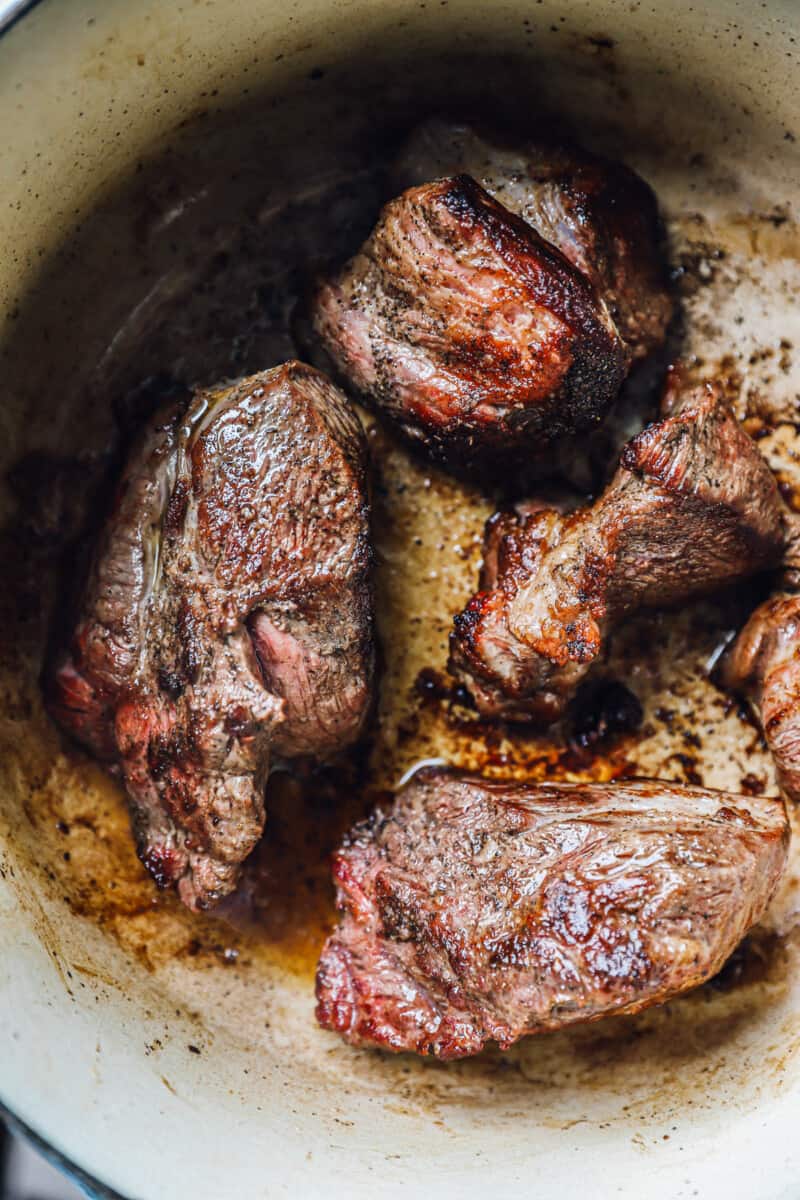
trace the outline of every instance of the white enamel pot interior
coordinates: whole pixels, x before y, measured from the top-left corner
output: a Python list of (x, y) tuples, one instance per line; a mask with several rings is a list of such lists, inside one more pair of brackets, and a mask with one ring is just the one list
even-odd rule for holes
[[(93, 0), (44, 0), (25, 11), (0, 39), (0, 308), (2, 497), (0, 667), (0, 1102), (58, 1152), (130, 1200), (343, 1196), (542, 1197), (796, 1197), (799, 1177), (800, 1001), (795, 955), (795, 862), (757, 943), (714, 987), (631, 1021), (610, 1021), (450, 1066), (351, 1050), (313, 1024), (313, 963), (331, 906), (313, 820), (292, 836), (291, 788), (265, 839), (279, 842), (267, 874), (285, 890), (280, 920), (194, 917), (155, 892), (134, 856), (119, 791), (47, 722), (38, 683), (54, 621), (66, 605), (60, 524), (73, 503), (92, 506), (86, 484), (113, 435), (112, 391), (140, 364), (142, 378), (190, 339), (209, 264), (226, 277), (212, 333), (200, 322), (189, 377), (265, 365), (287, 352), (288, 340), (268, 329), (237, 343), (237, 279), (248, 296), (260, 256), (305, 244), (298, 220), (327, 221), (336, 239), (383, 149), (418, 115), (445, 107), (525, 120), (562, 121), (589, 144), (625, 157), (652, 181), (663, 202), (687, 318), (683, 349), (696, 373), (725, 371), (742, 416), (768, 416), (764, 442), (791, 494), (793, 434), (800, 380), (792, 352), (798, 341), (800, 18), (795, 0), (648, 3), (617, 0)], [(616, 654), (647, 710), (642, 731), (592, 762), (568, 762), (544, 739), (493, 745), (482, 730), (457, 728), (413, 686), (420, 667), (443, 667), (448, 622), (473, 581), (487, 500), (414, 463), (379, 434), (374, 435), (379, 618), (385, 667), (370, 785), (390, 788), (417, 759), (442, 756), (497, 773), (541, 774), (546, 759), (569, 778), (635, 770), (727, 786), (775, 787), (769, 761), (751, 724), (712, 687), (705, 669), (729, 614), (683, 613), (634, 625)], [(283, 196), (341, 175), (336, 208), (287, 210)], [(260, 303), (267, 310), (275, 275), (266, 264)], [(321, 861), (304, 900), (309, 853)]]

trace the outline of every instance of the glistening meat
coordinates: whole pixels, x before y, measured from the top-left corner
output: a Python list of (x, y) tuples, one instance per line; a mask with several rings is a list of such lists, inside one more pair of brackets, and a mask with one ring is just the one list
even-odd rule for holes
[(790, 830), (781, 799), (742, 797), (662, 783), (520, 785), (428, 769), (415, 777), (398, 796), (394, 808), (355, 828), (334, 862), (342, 920), (323, 950), (317, 973), (317, 1019), (352, 1044), (455, 1058), (476, 1053), (490, 1040), (506, 1047), (525, 1034), (545, 1032), (612, 1013), (634, 1012), (693, 988), (714, 974), (767, 906), (786, 862)]
[(783, 506), (773, 474), (753, 442), (740, 427), (718, 387), (711, 384), (680, 393), (673, 378), (665, 395), (666, 418), (647, 427), (624, 448), (616, 475), (595, 504), (565, 516), (553, 510), (495, 517), (488, 527), (481, 588), (457, 618), (451, 644), (451, 669), (467, 684), (482, 714), (548, 722), (560, 717), (579, 684), (602, 655), (605, 640), (615, 624), (638, 608), (667, 607), (776, 565), (782, 556), (785, 530)]
[(373, 666), (364, 434), (347, 401), (323, 374), (293, 361), (223, 390), (196, 394), (187, 408), (174, 407), (151, 422), (128, 463), (88, 579), (74, 636), (49, 681), (49, 706), (54, 717), (125, 782), (141, 859), (161, 886), (175, 884), (186, 905), (205, 908), (235, 888), (240, 866), (263, 832), (264, 794), (271, 754), (328, 756), (357, 737), (369, 707)]
[(673, 311), (660, 249), (662, 231), (655, 196), (647, 184), (625, 165), (594, 155), (574, 143), (543, 136), (515, 144), (497, 133), (463, 123), (433, 118), (417, 127), (395, 165), (392, 182), (400, 190), (446, 176), (467, 173), (510, 211), (519, 215), (546, 241), (553, 245), (594, 284), (597, 295), (604, 300), (618, 329), (635, 358), (642, 358), (662, 343)]
[(719, 680), (723, 685), (743, 694), (751, 701), (760, 720), (765, 737), (774, 758), (780, 784), (786, 795), (793, 801), (800, 801), (800, 594), (777, 593), (757, 608), (722, 661)]
[(355, 257), (318, 289), (311, 306), (315, 330), (343, 378), (369, 403), (430, 454), (463, 470), (482, 470), (514, 455), (529, 459), (565, 435), (597, 425), (616, 395), (631, 358), (604, 304), (587, 278), (520, 218), (507, 210), (470, 178), (464, 175), (411, 189), (386, 206), (373, 233)]

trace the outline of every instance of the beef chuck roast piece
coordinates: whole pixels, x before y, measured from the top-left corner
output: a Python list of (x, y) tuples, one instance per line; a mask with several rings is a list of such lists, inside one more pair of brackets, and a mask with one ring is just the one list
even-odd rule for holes
[(505, 143), (501, 136), (466, 125), (433, 118), (423, 123), (411, 137), (394, 168), (393, 181), (398, 190), (446, 176), (467, 173), (510, 211), (519, 215), (589, 278), (608, 306), (620, 333), (637, 359), (644, 356), (662, 343), (673, 311), (660, 250), (662, 233), (655, 196), (649, 186), (627, 166), (594, 155), (572, 143), (543, 138), (514, 145)]
[(724, 686), (743, 694), (751, 700), (760, 719), (766, 740), (774, 757), (780, 784), (786, 795), (794, 801), (800, 801), (800, 595), (778, 593), (758, 607), (722, 660), (718, 678)]
[(223, 390), (196, 394), (186, 410), (175, 407), (152, 420), (124, 473), (113, 511), (97, 549), (71, 645), (50, 679), (49, 707), (56, 719), (122, 778), (130, 801), (140, 857), (160, 885), (175, 884), (186, 905), (204, 908), (234, 889), (241, 863), (261, 835), (265, 819), (263, 795), (271, 753), (327, 755), (358, 736), (368, 707), (373, 674), (364, 434), (346, 399), (320, 372), (292, 361)]
[(628, 367), (629, 355), (607, 311), (584, 276), (522, 220), (505, 209), (466, 175), (409, 190), (385, 207), (371, 237), (339, 274), (321, 285), (312, 301), (313, 326), (340, 372), (363, 397), (436, 458), (469, 471), (512, 452), (528, 458), (564, 435), (596, 425), (614, 398)]
[(744, 433), (715, 385), (704, 385), (677, 398), (671, 382), (664, 400), (670, 415), (646, 428), (624, 448), (616, 475), (595, 504), (564, 516), (554, 511), (535, 512), (529, 516), (503, 515), (490, 521), (480, 590), (455, 620), (450, 667), (466, 683), (484, 715), (548, 721), (557, 719), (603, 648), (604, 640), (613, 625), (637, 608), (669, 606), (777, 564), (783, 545), (782, 504), (773, 474), (751, 439)]
[(781, 799), (750, 798), (657, 782), (522, 785), (433, 770), (418, 773), (399, 795), (393, 808), (356, 827), (335, 860), (334, 871), (343, 919), (324, 947), (317, 973), (317, 1019), (351, 1043), (453, 1058), (476, 1053), (491, 1039), (505, 1048), (520, 1037), (615, 1013), (631, 1013), (697, 986), (715, 973), (766, 908), (785, 864), (790, 831)]
[(777, 581), (777, 590), (793, 594), (800, 593), (800, 513), (794, 511), (787, 508), (784, 515), (785, 535), (784, 553), (781, 566), (782, 568)]

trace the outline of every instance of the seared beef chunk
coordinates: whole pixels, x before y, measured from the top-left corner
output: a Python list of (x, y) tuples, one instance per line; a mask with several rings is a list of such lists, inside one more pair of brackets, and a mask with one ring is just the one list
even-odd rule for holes
[(616, 475), (596, 504), (564, 516), (550, 509), (523, 518), (504, 514), (489, 523), (481, 589), (455, 621), (450, 668), (465, 681), (482, 713), (518, 719), (556, 720), (601, 652), (608, 633), (624, 616), (641, 607), (667, 607), (777, 564), (783, 543), (782, 503), (772, 472), (723, 399), (721, 389), (706, 384), (677, 399), (672, 384), (665, 399), (670, 415), (646, 428), (624, 448)]
[(469, 471), (512, 451), (527, 458), (567, 434), (596, 425), (614, 398), (627, 369), (629, 355), (606, 309), (584, 276), (519, 218), (506, 210), (466, 175), (413, 189), (386, 206), (371, 237), (338, 276), (322, 284), (313, 301), (314, 327), (341, 373), (364, 397), (434, 456)]
[(505, 144), (501, 137), (464, 124), (432, 119), (420, 126), (410, 139), (395, 168), (394, 181), (398, 190), (454, 174), (468, 173), (509, 210), (519, 215), (593, 282), (598, 295), (605, 300), (621, 334), (637, 359), (662, 343), (673, 310), (659, 249), (662, 236), (655, 197), (648, 185), (626, 166), (594, 155), (576, 145), (545, 138), (517, 145)]
[(189, 907), (206, 907), (235, 888), (240, 864), (259, 839), (264, 825), (264, 791), (271, 753), (327, 755), (358, 736), (369, 704), (372, 664), (364, 437), (358, 421), (342, 394), (321, 373), (294, 361), (225, 389), (197, 394), (187, 408), (173, 407), (151, 422), (125, 470), (111, 517), (98, 546), (72, 643), (50, 680), (49, 708), (58, 721), (121, 777), (128, 792), (141, 858), (160, 886), (175, 884)]
[(781, 572), (778, 583), (780, 589), (790, 593), (800, 592), (800, 513), (787, 509), (784, 515), (785, 533), (785, 545)]
[(766, 908), (785, 864), (790, 833), (782, 800), (750, 798), (662, 783), (520, 785), (433, 770), (419, 773), (397, 798), (394, 808), (357, 827), (334, 862), (339, 905), (345, 915), (323, 950), (317, 974), (317, 1019), (352, 1043), (454, 1058), (478, 1052), (491, 1039), (506, 1047), (520, 1037), (615, 1013), (634, 1012), (697, 986), (715, 973)]
[(766, 740), (775, 759), (780, 784), (789, 799), (800, 801), (800, 595), (777, 594), (761, 605), (751, 617), (721, 662), (720, 683), (745, 695), (752, 701), (759, 716)]

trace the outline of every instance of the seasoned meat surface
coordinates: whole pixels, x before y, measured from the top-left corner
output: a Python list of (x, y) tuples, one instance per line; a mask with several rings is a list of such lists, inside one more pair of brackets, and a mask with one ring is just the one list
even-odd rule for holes
[(142, 860), (160, 885), (175, 884), (186, 905), (204, 908), (234, 889), (240, 864), (259, 839), (264, 825), (264, 791), (271, 754), (327, 756), (358, 736), (369, 704), (373, 657), (363, 430), (346, 400), (324, 375), (293, 361), (223, 390), (196, 394), (187, 407), (174, 407), (153, 419), (127, 464), (109, 521), (97, 549), (72, 642), (56, 666), (49, 688), (49, 709), (58, 721), (124, 780)]
[(481, 588), (457, 618), (451, 642), (451, 669), (466, 682), (483, 714), (549, 722), (559, 717), (584, 677), (602, 653), (605, 638), (613, 626), (638, 607), (667, 607), (775, 565), (781, 558), (784, 536), (782, 504), (774, 477), (752, 440), (741, 429), (717, 386), (707, 384), (676, 397), (672, 383), (665, 398), (669, 415), (646, 428), (624, 448), (616, 475), (595, 504), (564, 516), (553, 510), (495, 517), (489, 524)]
[(352, 832), (333, 864), (342, 921), (324, 947), (317, 973), (317, 1019), (352, 1044), (455, 1058), (476, 1053), (491, 1039), (506, 1048), (518, 1038), (615, 1013), (631, 1013), (695, 987), (714, 974), (766, 908), (785, 864), (790, 833), (782, 800), (747, 798), (658, 782), (529, 785), (506, 783), (429, 769), (418, 774), (400, 793), (391, 812), (379, 812)]
[(507, 144), (501, 136), (466, 124), (434, 118), (423, 123), (410, 138), (395, 167), (393, 181), (398, 190), (462, 172), (470, 175), (509, 210), (519, 215), (590, 280), (607, 305), (620, 333), (637, 359), (644, 356), (662, 343), (673, 311), (660, 250), (662, 234), (655, 196), (649, 186), (628, 167), (592, 154), (577, 145), (544, 137), (517, 145)]
[(512, 453), (529, 457), (566, 434), (596, 425), (614, 398), (627, 369), (629, 354), (604, 306), (585, 277), (522, 220), (502, 207), (469, 177), (460, 176), (409, 190), (385, 207), (370, 238), (338, 275), (322, 283), (312, 302), (314, 328), (341, 374), (363, 397), (436, 458), (468, 471)]
[(758, 607), (722, 660), (720, 678), (722, 684), (745, 695), (751, 700), (760, 719), (764, 734), (774, 758), (781, 787), (790, 800), (800, 801), (800, 595), (778, 593)]
[(781, 570), (777, 585), (778, 589), (790, 593), (800, 593), (800, 513), (787, 509), (784, 514), (785, 536), (785, 544)]

